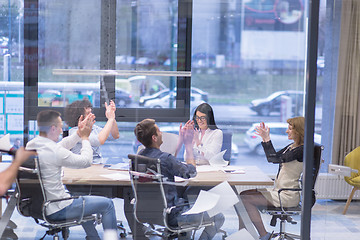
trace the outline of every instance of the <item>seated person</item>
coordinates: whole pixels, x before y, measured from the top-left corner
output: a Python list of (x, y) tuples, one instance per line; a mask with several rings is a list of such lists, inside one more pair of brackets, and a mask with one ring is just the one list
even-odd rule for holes
[[(153, 119), (145, 119), (136, 125), (134, 132), (137, 138), (146, 148), (140, 151), (139, 154), (145, 156), (153, 158), (159, 158), (161, 161), (161, 173), (170, 181), (174, 182), (174, 177), (177, 176), (185, 178), (188, 178), (196, 176), (196, 167), (192, 152), (192, 143), (194, 132), (194, 128), (192, 122), (188, 122), (181, 130), (181, 132), (187, 153), (186, 164), (183, 163), (178, 160), (172, 155), (161, 151), (160, 146), (162, 143), (162, 134), (158, 127)], [(205, 228), (200, 237), (200, 239), (212, 239), (224, 223), (224, 215), (220, 214), (215, 216), (215, 226), (209, 226)], [(175, 214), (170, 214), (168, 219), (171, 226), (176, 226), (182, 222), (187, 222), (185, 223), (193, 222), (196, 224), (200, 220), (200, 216), (186, 215), (188, 216), (181, 215), (181, 211), (175, 211)], [(174, 206), (179, 199), (178, 193), (175, 185), (168, 185), (165, 189), (165, 194), (167, 199), (168, 207)], [(209, 219), (208, 215), (204, 214), (205, 218)]]
[[(100, 150), (100, 146), (104, 144), (107, 139), (119, 139), (119, 132), (117, 124), (115, 118), (115, 113), (116, 109), (115, 104), (111, 99), (109, 106), (106, 102), (105, 104), (106, 110), (105, 115), (108, 120), (103, 128), (98, 126), (94, 125), (93, 126), (89, 139), (91, 146), (93, 150), (93, 163), (103, 163)], [(65, 114), (66, 122), (71, 129), (69, 131), (69, 135), (75, 134), (77, 132), (78, 128), (77, 124), (80, 117), (82, 115), (85, 117), (92, 112), (92, 106), (90, 102), (86, 99), (80, 101), (76, 101), (67, 106), (65, 110)], [(81, 149), (81, 143), (77, 143), (71, 150), (74, 153), (79, 154)]]
[(22, 147), (20, 147), (16, 152), (14, 159), (9, 167), (5, 170), (1, 172), (0, 173), (0, 196), (4, 195), (10, 187), (11, 185), (14, 181), (17, 175), (18, 169), (30, 156), (35, 155), (36, 155), (36, 151), (27, 151)]
[[(91, 112), (85, 118), (81, 115), (78, 121), (78, 128), (75, 134), (64, 138), (58, 143), (57, 142), (62, 130), (63, 124), (59, 112), (51, 110), (44, 110), (37, 114), (37, 123), (39, 131), (39, 135), (27, 143), (26, 148), (30, 150), (36, 150), (38, 155), (43, 182), (47, 199), (50, 200), (71, 197), (66, 191), (62, 182), (62, 167), (77, 168), (86, 168), (92, 165), (92, 149), (89, 141), (89, 137), (95, 117)], [(116, 229), (116, 219), (114, 205), (111, 199), (98, 196), (83, 196), (77, 199), (52, 203), (48, 206), (46, 214), (50, 220), (62, 220), (74, 218), (78, 218), (81, 214), (83, 198), (85, 201), (84, 212), (84, 216), (100, 213), (102, 216), (102, 223), (104, 230), (109, 229)], [(87, 236), (86, 239), (100, 239), (93, 222), (89, 221), (82, 224)], [(79, 141), (83, 142), (80, 154), (74, 154), (69, 150)]]
[[(268, 161), (279, 165), (279, 169), (275, 181), (274, 187), (267, 189), (259, 189), (247, 190), (240, 193), (241, 198), (252, 222), (256, 228), (260, 235), (260, 240), (266, 240), (271, 239), (272, 234), (267, 232), (264, 226), (258, 209), (270, 206), (280, 207), (278, 192), (279, 189), (284, 188), (299, 188), (299, 179), (303, 169), (303, 154), (304, 132), (305, 121), (304, 117), (295, 117), (287, 120), (289, 125), (286, 131), (288, 135), (288, 139), (295, 141), (276, 153), (270, 138), (270, 129), (262, 122), (256, 129), (257, 134), (262, 137), (262, 144)], [(296, 191), (283, 191), (281, 194), (281, 202), (283, 207), (293, 207), (298, 206), (300, 199), (300, 193)], [(243, 222), (239, 220), (240, 228), (244, 228)]]
[[(194, 137), (192, 142), (193, 148), (193, 152), (195, 160), (197, 165), (208, 165), (210, 159), (221, 151), (223, 139), (223, 134), (221, 130), (217, 127), (215, 122), (213, 109), (210, 105), (206, 103), (201, 103), (196, 109), (192, 120), (194, 124), (195, 128), (195, 132)], [(179, 139), (177, 149), (176, 156), (183, 144), (183, 136), (181, 135), (181, 131), (182, 125), (180, 125)], [(184, 157), (185, 159), (189, 151), (185, 150)]]

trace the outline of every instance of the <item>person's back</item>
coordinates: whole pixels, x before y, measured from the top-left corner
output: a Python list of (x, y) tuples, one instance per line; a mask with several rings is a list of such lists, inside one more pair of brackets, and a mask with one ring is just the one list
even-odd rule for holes
[[(175, 176), (181, 177), (187, 179), (196, 176), (196, 168), (192, 165), (188, 164), (184, 164), (179, 161), (172, 155), (168, 153), (163, 152), (159, 149), (155, 148), (145, 148), (139, 152), (139, 155), (147, 156), (148, 157), (160, 159), (161, 173), (166, 181), (175, 182)], [(175, 201), (178, 197), (176, 186), (171, 184), (165, 184), (164, 186), (165, 194), (167, 199), (168, 207), (174, 206), (176, 204)]]
[[(137, 138), (146, 148), (139, 153), (141, 155), (160, 159), (161, 169), (161, 173), (167, 181), (174, 182), (174, 177), (177, 176), (185, 178), (195, 177), (196, 173), (195, 162), (193, 152), (192, 142), (194, 135), (194, 130), (193, 123), (189, 122), (181, 129), (185, 148), (188, 152), (186, 160), (185, 158), (186, 163), (182, 163), (169, 153), (162, 152), (159, 147), (162, 143), (162, 134), (158, 127), (153, 119), (145, 119), (136, 125), (134, 132)], [(205, 221), (210, 221), (209, 217), (207, 213), (201, 214), (182, 215), (182, 212), (186, 211), (187, 207), (173, 209), (168, 216), (168, 222), (170, 226), (175, 226), (185, 224), (200, 224), (203, 215)], [(222, 214), (218, 214), (211, 219), (214, 223), (214, 227), (213, 225), (205, 227), (199, 239), (212, 239), (220, 229), (224, 222), (224, 217)], [(178, 195), (176, 186), (172, 184), (165, 184), (164, 188), (169, 207), (176, 205), (178, 202), (182, 202)]]

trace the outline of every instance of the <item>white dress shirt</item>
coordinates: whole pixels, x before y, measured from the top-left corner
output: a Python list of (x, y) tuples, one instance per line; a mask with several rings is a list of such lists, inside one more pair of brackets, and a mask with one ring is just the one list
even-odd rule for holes
[[(203, 138), (202, 136), (202, 141), (201, 138), (201, 134), (199, 134), (199, 140), (201, 140), (201, 144), (197, 146), (194, 142), (193, 153), (194, 151), (194, 157), (196, 161), (196, 164), (201, 165), (209, 164), (210, 159), (221, 151), (223, 140), (223, 133), (220, 129), (216, 129), (212, 130), (208, 128), (205, 132)], [(186, 159), (186, 150), (184, 154), (184, 159)]]
[[(82, 139), (76, 134), (71, 135), (71, 136), (63, 138), (61, 142), (57, 143), (47, 137), (38, 136), (27, 143), (26, 148), (28, 150), (36, 150), (39, 158), (40, 165), (40, 169), (47, 199), (50, 200), (70, 197), (70, 193), (66, 193), (65, 188), (62, 182), (62, 167), (77, 168), (86, 168), (91, 166), (93, 156), (91, 146), (89, 140), (82, 140), (82, 145), (81, 154), (74, 154), (69, 150)], [(64, 201), (53, 203), (48, 206), (46, 214), (49, 215), (58, 211), (66, 207), (72, 203), (72, 199), (68, 201)]]

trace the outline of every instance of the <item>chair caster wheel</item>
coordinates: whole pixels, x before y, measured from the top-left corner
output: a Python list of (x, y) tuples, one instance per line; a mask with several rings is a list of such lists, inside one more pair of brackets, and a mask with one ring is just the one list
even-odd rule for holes
[(127, 234), (125, 233), (120, 233), (120, 238), (126, 238)]

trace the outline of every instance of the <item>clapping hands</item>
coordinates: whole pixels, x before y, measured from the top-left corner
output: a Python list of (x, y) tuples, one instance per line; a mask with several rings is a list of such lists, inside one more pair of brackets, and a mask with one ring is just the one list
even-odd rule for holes
[(261, 122), (260, 125), (255, 128), (256, 134), (260, 136), (263, 140), (263, 142), (267, 142), (270, 141), (270, 128), (267, 126), (265, 126), (264, 122)]
[(181, 135), (183, 136), (183, 140), (185, 145), (190, 144), (192, 144), (192, 140), (193, 142), (195, 132), (194, 127), (194, 121), (190, 120), (189, 120), (181, 130)]
[(92, 130), (92, 127), (95, 122), (95, 116), (93, 113), (89, 113), (85, 118), (83, 117), (85, 116), (81, 115), (78, 122), (78, 129), (77, 134), (83, 139), (88, 139), (89, 136)]
[(113, 100), (110, 100), (110, 102), (108, 105), (105, 101), (105, 106), (106, 110), (105, 115), (107, 119), (115, 119), (115, 114), (116, 108), (115, 104)]

